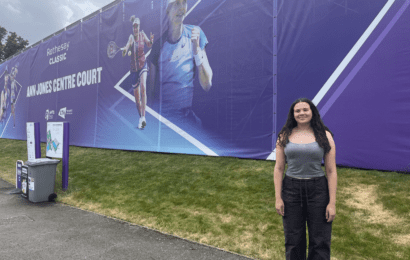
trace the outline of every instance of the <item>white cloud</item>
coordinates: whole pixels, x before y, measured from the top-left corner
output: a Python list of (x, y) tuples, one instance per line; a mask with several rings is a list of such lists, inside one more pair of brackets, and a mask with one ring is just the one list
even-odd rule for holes
[(109, 0), (96, 0), (92, 1), (88, 0), (84, 1), (85, 0), (60, 0), (60, 2), (64, 2), (64, 4), (62, 3), (61, 7), (64, 12), (64, 18), (68, 19), (63, 23), (65, 27), (72, 23), (77, 21), (82, 18), (87, 16), (92, 13), (98, 10), (107, 4), (113, 1)]
[(21, 11), (19, 10), (15, 7), (13, 7), (9, 2), (7, 5), (7, 9), (8, 9), (14, 13), (21, 14)]
[(30, 44), (33, 44), (40, 40), (78, 20), (94, 12), (113, 1), (114, 0), (0, 0), (0, 25), (5, 28), (10, 32), (15, 32), (20, 36), (28, 40)]
[(98, 7), (89, 1), (83, 1), (79, 3), (73, 3), (77, 6), (83, 11), (84, 16), (86, 16), (99, 9)]
[(74, 13), (70, 7), (66, 6), (61, 6), (61, 7), (63, 10), (64, 16), (62, 18), (64, 19), (63, 24), (64, 28), (65, 27), (72, 23), (73, 21), (72, 22), (72, 18), (74, 14)]

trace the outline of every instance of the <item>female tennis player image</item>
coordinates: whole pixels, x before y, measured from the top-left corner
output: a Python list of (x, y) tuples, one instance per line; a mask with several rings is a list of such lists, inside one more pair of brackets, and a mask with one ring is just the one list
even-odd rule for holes
[(140, 19), (132, 16), (130, 20), (132, 22), (133, 30), (133, 34), (130, 35), (127, 43), (122, 52), (123, 57), (126, 55), (131, 56), (131, 65), (130, 70), (132, 83), (131, 83), (134, 90), (134, 94), (137, 108), (140, 117), (139, 120), (138, 128), (142, 129), (146, 126), (146, 122), (145, 113), (147, 100), (146, 91), (146, 83), (148, 68), (144, 51), (144, 45), (147, 45), (148, 49), (152, 47), (154, 36), (151, 32), (149, 40), (144, 31), (140, 31)]

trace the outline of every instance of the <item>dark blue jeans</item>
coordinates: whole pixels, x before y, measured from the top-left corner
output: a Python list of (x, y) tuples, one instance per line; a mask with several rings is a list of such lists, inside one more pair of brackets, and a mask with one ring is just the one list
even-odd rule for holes
[(326, 208), (329, 202), (329, 195), (327, 178), (325, 176), (305, 180), (293, 178), (285, 175), (282, 185), (282, 198), (284, 202), (284, 211), (283, 222), (285, 237), (286, 260), (306, 260), (306, 249), (307, 245), (306, 236), (306, 222), (308, 227), (309, 246), (308, 253), (308, 260), (330, 260), (331, 233), (332, 229), (332, 223), (326, 221)]

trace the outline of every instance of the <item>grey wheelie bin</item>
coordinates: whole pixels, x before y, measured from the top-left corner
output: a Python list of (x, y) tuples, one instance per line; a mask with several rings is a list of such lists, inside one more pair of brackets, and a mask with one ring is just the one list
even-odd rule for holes
[(36, 202), (53, 201), (57, 195), (54, 192), (56, 173), (56, 168), (60, 160), (44, 158), (37, 158), (25, 162), (25, 165), (28, 166), (27, 195), (28, 200), (32, 202)]

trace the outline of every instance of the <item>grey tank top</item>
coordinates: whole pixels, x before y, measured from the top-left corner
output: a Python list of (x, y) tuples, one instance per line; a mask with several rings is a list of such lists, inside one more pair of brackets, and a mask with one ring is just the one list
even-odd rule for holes
[(320, 177), (325, 175), (324, 171), (322, 170), (321, 165), (324, 154), (324, 149), (316, 142), (304, 144), (299, 144), (288, 142), (284, 148), (285, 158), (288, 165), (287, 170), (285, 174), (291, 177), (302, 178), (307, 178)]

